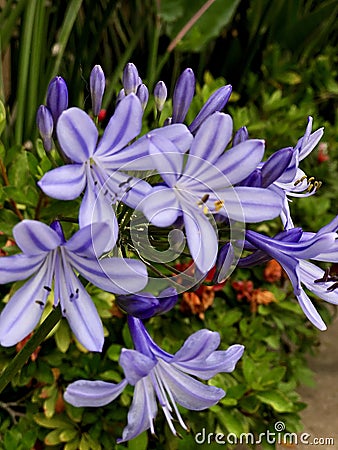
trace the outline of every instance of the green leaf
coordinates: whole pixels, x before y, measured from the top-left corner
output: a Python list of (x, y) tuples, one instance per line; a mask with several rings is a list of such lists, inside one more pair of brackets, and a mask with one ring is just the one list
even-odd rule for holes
[(48, 433), (44, 440), (45, 444), (49, 446), (57, 445), (57, 444), (61, 443), (60, 434), (60, 429), (56, 429)]
[(240, 413), (234, 409), (219, 408), (219, 412), (217, 412), (217, 418), (221, 425), (226, 428), (229, 433), (233, 433), (237, 436), (248, 431), (248, 426), (245, 417)]
[(257, 394), (257, 398), (264, 403), (267, 404), (280, 413), (285, 412), (292, 412), (294, 408), (292, 402), (288, 398), (288, 397), (281, 392), (276, 390), (270, 390), (272, 391), (267, 391)]
[(148, 437), (147, 432), (144, 432), (140, 434), (140, 435), (133, 439), (128, 442), (128, 449), (131, 450), (146, 450), (148, 447)]
[(10, 236), (12, 236), (12, 230), (13, 228), (19, 221), (18, 217), (12, 211), (5, 209), (0, 209), (0, 231)]
[(60, 434), (60, 440), (63, 442), (68, 442), (72, 440), (77, 436), (78, 432), (78, 430), (74, 428), (68, 428), (63, 430), (62, 430)]
[(73, 426), (69, 420), (65, 417), (56, 416), (51, 418), (47, 418), (43, 413), (39, 413), (34, 415), (34, 421), (41, 426), (45, 428), (72, 428)]

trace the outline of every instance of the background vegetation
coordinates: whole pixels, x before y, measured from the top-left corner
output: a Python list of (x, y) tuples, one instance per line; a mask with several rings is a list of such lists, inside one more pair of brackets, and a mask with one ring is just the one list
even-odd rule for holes
[[(109, 116), (114, 109), (116, 96), (121, 87), (121, 75), (124, 65), (130, 61), (135, 63), (143, 80), (151, 91), (157, 80), (164, 79), (171, 93), (178, 75), (185, 67), (192, 67), (198, 80), (195, 99), (190, 112), (191, 117), (213, 90), (225, 83), (232, 83), (234, 91), (226, 110), (233, 116), (236, 128), (246, 125), (251, 137), (264, 138), (267, 144), (267, 154), (285, 146), (293, 146), (304, 132), (308, 115), (314, 116), (314, 128), (325, 126), (324, 145), (301, 164), (307, 174), (323, 181), (323, 186), (314, 197), (293, 201), (292, 210), (295, 224), (314, 232), (337, 214), (337, 150), (335, 134), (337, 127), (337, 35), (334, 23), (338, 8), (336, 0), (281, 0), (277, 2), (266, 0), (195, 0), (132, 0), (125, 2), (114, 0), (76, 0), (51, 2), (44, 0), (9, 0), (0, 3), (0, 40), (2, 59), (0, 74), (0, 94), (5, 106), (0, 112), (1, 143), (0, 148), (0, 243), (3, 253), (9, 254), (17, 251), (11, 240), (12, 227), (23, 217), (34, 218), (38, 214), (46, 221), (59, 210), (66, 215), (64, 205), (54, 201), (41, 207), (41, 198), (35, 182), (51, 165), (38, 140), (35, 118), (37, 107), (44, 102), (48, 83), (53, 76), (60, 75), (68, 82), (70, 106), (90, 107), (88, 76), (94, 64), (101, 64), (108, 81), (104, 104)], [(159, 414), (155, 429), (165, 431), (155, 438), (145, 433), (127, 444), (116, 446), (115, 439), (121, 436), (132, 392), (127, 390), (111, 406), (95, 409), (76, 409), (64, 403), (62, 395), (66, 385), (78, 378), (120, 381), (122, 374), (117, 363), (120, 347), (131, 345), (124, 318), (114, 308), (113, 296), (89, 288), (104, 321), (107, 336), (103, 355), (87, 353), (73, 338), (66, 323), (61, 321), (0, 396), (0, 448), (7, 450), (24, 450), (48, 448), (71, 450), (127, 448), (132, 449), (195, 449), (194, 435), (204, 427), (211, 432), (233, 433), (274, 431), (274, 422), (284, 421), (288, 432), (301, 431), (299, 412), (304, 406), (295, 390), (300, 383), (312, 383), (311, 373), (306, 364), (306, 355), (316, 349), (318, 333), (302, 313), (283, 274), (270, 278), (266, 268), (236, 272), (222, 290), (215, 291), (210, 287), (195, 294), (198, 299), (187, 296), (171, 313), (162, 318), (151, 319), (147, 326), (159, 344), (168, 351), (175, 351), (189, 334), (203, 327), (220, 331), (224, 348), (233, 343), (243, 343), (246, 347), (245, 356), (233, 374), (217, 376), (213, 382), (227, 391), (227, 396), (209, 412), (185, 414), (192, 432), (182, 434), (182, 440), (173, 438)], [(0, 368), (5, 367), (19, 349), (14, 347), (0, 349)], [(280, 228), (278, 222), (260, 226), (260, 231), (272, 233)], [(326, 322), (330, 322), (331, 312), (318, 301), (317, 305)], [(150, 101), (145, 113), (150, 126), (154, 118), (153, 105)], [(0, 292), (5, 299), (10, 287), (1, 285)], [(219, 447), (215, 444), (204, 447), (210, 449)], [(263, 448), (274, 448), (266, 442)]]

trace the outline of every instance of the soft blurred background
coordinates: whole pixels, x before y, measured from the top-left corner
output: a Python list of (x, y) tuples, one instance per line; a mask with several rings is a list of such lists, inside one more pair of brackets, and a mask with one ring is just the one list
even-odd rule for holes
[[(49, 81), (58, 74), (66, 80), (69, 91), (69, 105), (90, 109), (89, 74), (95, 64), (101, 64), (107, 79), (104, 107), (109, 117), (113, 111), (121, 83), (122, 70), (127, 62), (133, 62), (151, 93), (157, 80), (164, 80), (171, 95), (178, 75), (188, 66), (193, 69), (197, 79), (196, 95), (190, 112), (191, 118), (212, 92), (223, 84), (232, 83), (233, 94), (225, 110), (233, 116), (235, 127), (247, 126), (250, 137), (266, 139), (267, 155), (283, 147), (295, 145), (304, 132), (309, 114), (314, 117), (314, 129), (325, 126), (323, 141), (301, 165), (307, 174), (324, 183), (315, 196), (295, 200), (291, 206), (295, 224), (314, 232), (337, 214), (337, 97), (337, 0), (193, 0), (58, 0), (1, 0), (0, 5), (0, 45), (2, 57), (0, 71), (0, 98), (5, 105), (0, 114), (1, 132), (0, 241), (3, 253), (10, 254), (11, 229), (19, 219), (13, 208), (13, 200), (22, 207), (28, 217), (39, 200), (35, 178), (49, 165), (41, 155), (35, 118), (38, 106), (44, 102)], [(316, 353), (318, 333), (305, 318), (295, 301), (289, 284), (278, 267), (271, 266), (250, 271), (236, 271), (229, 282), (218, 291), (209, 286), (195, 293), (186, 293), (180, 305), (164, 318), (149, 321), (148, 328), (167, 351), (175, 351), (190, 333), (203, 327), (220, 331), (224, 348), (236, 342), (246, 345), (246, 355), (234, 374), (215, 377), (214, 383), (227, 390), (228, 396), (209, 412), (189, 413), (190, 434), (182, 433), (182, 440), (173, 438), (160, 417), (157, 422), (158, 437), (149, 437), (146, 433), (125, 445), (130, 449), (193, 449), (197, 447), (193, 434), (203, 429), (232, 433), (273, 431), (274, 422), (283, 421), (289, 433), (302, 430), (299, 412), (305, 407), (297, 391), (300, 384), (313, 384), (313, 377), (306, 360), (307, 354)], [(99, 378), (110, 381), (122, 379), (117, 362), (119, 350), (130, 343), (124, 320), (115, 309), (112, 296), (103, 294), (90, 287), (92, 296), (105, 322), (107, 338), (103, 356), (87, 353), (73, 339), (66, 323), (62, 322), (0, 397), (0, 448), (7, 450), (38, 450), (44, 448), (92, 450), (120, 448), (114, 440), (121, 435), (132, 391), (127, 391), (111, 406), (95, 409), (76, 409), (63, 403), (62, 394), (68, 383), (78, 378)], [(0, 367), (5, 366), (18, 349), (10, 348), (0, 350)], [(333, 312), (318, 301), (316, 305), (328, 324), (332, 320)], [(258, 230), (271, 234), (280, 229), (280, 223), (262, 224)], [(151, 99), (145, 112), (146, 121), (150, 127), (154, 119), (154, 105)], [(197, 448), (219, 448), (215, 443)], [(275, 448), (270, 443), (263, 443), (266, 449)], [(170, 105), (168, 100), (166, 109), (170, 115)], [(9, 290), (1, 287), (4, 296)]]

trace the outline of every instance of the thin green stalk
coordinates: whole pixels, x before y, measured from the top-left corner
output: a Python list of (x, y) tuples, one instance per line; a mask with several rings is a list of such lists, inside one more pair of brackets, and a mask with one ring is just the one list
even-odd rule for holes
[(23, 31), (20, 37), (21, 48), (19, 60), (18, 79), (17, 108), (17, 113), (15, 127), (15, 142), (20, 145), (22, 144), (25, 118), (25, 109), (27, 97), (28, 83), (28, 78), (32, 41), (32, 37), (34, 24), (35, 12), (37, 4), (35, 1), (29, 1), (25, 13), (23, 23)]
[(57, 48), (56, 49), (57, 55), (55, 60), (52, 64), (50, 69), (48, 70), (49, 76), (48, 78), (49, 80), (58, 73), (65, 50), (72, 30), (80, 9), (82, 4), (83, 0), (73, 0), (69, 2), (68, 6), (63, 23), (62, 27), (59, 31), (58, 38), (56, 44)]
[(138, 44), (143, 32), (145, 27), (145, 22), (140, 27), (135, 33), (131, 39), (128, 47), (120, 58), (119, 63), (111, 80), (111, 81), (106, 90), (103, 102), (103, 108), (107, 108), (110, 103), (111, 103), (114, 93), (116, 89), (116, 84), (121, 74), (124, 67), (129, 60), (134, 50)]
[(18, 17), (19, 17), (26, 6), (28, 0), (19, 0), (13, 9), (13, 2), (9, 1), (5, 2), (5, 6), (0, 15), (0, 22), (1, 24), (0, 35), (2, 43), (2, 50), (5, 50), (9, 42), (13, 35), (13, 31), (17, 24)]
[(21, 350), (8, 365), (3, 371), (0, 376), (0, 394), (14, 377), (21, 369), (24, 365), (30, 356), (43, 341), (55, 326), (60, 320), (62, 316), (60, 306), (59, 306), (51, 312), (26, 344)]
[(32, 42), (31, 56), (29, 68), (29, 88), (27, 93), (26, 122), (26, 126), (27, 134), (25, 138), (35, 136), (31, 131), (35, 123), (36, 112), (40, 95), (39, 88), (41, 80), (40, 81), (41, 72), (40, 68), (42, 57), (41, 57), (44, 44), (47, 37), (44, 34), (45, 4), (45, 0), (37, 0), (37, 7), (35, 16), (34, 27)]
[(155, 80), (156, 68), (159, 43), (161, 28), (161, 24), (160, 17), (157, 10), (155, 12), (156, 17), (155, 18), (155, 25), (150, 41), (150, 48), (147, 69), (147, 76), (148, 86), (149, 90), (152, 90)]

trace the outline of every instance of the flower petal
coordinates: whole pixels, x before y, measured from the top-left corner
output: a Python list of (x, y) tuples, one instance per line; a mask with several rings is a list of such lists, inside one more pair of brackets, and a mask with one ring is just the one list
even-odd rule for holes
[(139, 205), (139, 207), (150, 222), (157, 227), (164, 227), (172, 225), (174, 223), (181, 211), (181, 208), (173, 189), (162, 186), (158, 186), (153, 189), (151, 193), (145, 197), (143, 201)]
[(33, 256), (31, 255), (18, 254), (18, 255), (0, 257), (0, 284), (4, 284), (26, 279), (38, 271), (41, 264), (47, 255), (41, 254)]
[(225, 396), (225, 393), (222, 389), (204, 384), (185, 374), (176, 369), (169, 364), (160, 360), (157, 367), (162, 379), (164, 379), (166, 384), (169, 388), (176, 402), (185, 408), (196, 411), (208, 408), (216, 404), (219, 400)]
[(103, 254), (106, 248), (106, 244), (109, 239), (111, 234), (111, 230), (108, 224), (100, 222), (102, 223), (94, 223), (86, 226), (77, 231), (67, 242), (64, 246), (67, 250), (80, 256), (82, 256), (97, 259)]
[(37, 255), (49, 252), (59, 246), (62, 242), (60, 236), (50, 227), (43, 223), (33, 220), (23, 220), (14, 227), (13, 232), (14, 239), (23, 252), (28, 255)]
[(69, 258), (74, 266), (86, 279), (102, 289), (120, 295), (124, 295), (140, 291), (146, 286), (148, 279), (145, 265), (139, 261), (131, 259), (117, 258), (105, 258), (98, 261), (84, 258), (74, 254), (69, 254)]
[(128, 413), (128, 425), (124, 428), (122, 438), (116, 440), (118, 444), (134, 438), (147, 429), (151, 428), (152, 433), (154, 433), (153, 422), (157, 413), (157, 408), (154, 391), (149, 378), (145, 378), (135, 385), (133, 401)]
[(62, 200), (72, 200), (80, 196), (86, 185), (85, 168), (83, 164), (69, 164), (52, 170), (46, 173), (37, 183), (44, 193), (50, 197)]
[(196, 134), (194, 141), (192, 143), (187, 163), (184, 170), (185, 175), (193, 177), (198, 176), (203, 169), (203, 162), (206, 161), (211, 165), (215, 164), (218, 159), (223, 152), (231, 138), (232, 132), (232, 120), (229, 115), (222, 113), (216, 112), (203, 123)]
[(64, 111), (59, 118), (57, 124), (57, 135), (61, 148), (68, 158), (75, 162), (80, 163), (84, 162), (93, 156), (94, 150), (96, 146), (98, 135), (97, 129), (92, 119), (81, 109), (73, 107)]
[(18, 290), (14, 294), (6, 305), (0, 316), (0, 344), (5, 347), (14, 345), (26, 337), (33, 330), (40, 320), (48, 292), (44, 288), (44, 280), (46, 273), (47, 265), (43, 268), (41, 268), (39, 272), (27, 282)]
[(153, 137), (150, 132), (148, 135), (149, 143), (149, 153), (152, 157), (157, 171), (161, 174), (162, 178), (169, 187), (173, 187), (182, 172), (183, 160), (183, 155), (180, 151), (176, 149), (175, 145), (170, 141), (164, 138), (154, 135)]
[[(58, 282), (59, 285), (60, 299), (63, 314), (67, 320), (73, 333), (81, 344), (90, 351), (101, 351), (103, 346), (104, 340), (103, 326), (94, 303), (77, 277), (70, 266), (60, 271)], [(71, 283), (74, 294), (69, 292), (67, 288)]]
[(118, 384), (96, 380), (96, 381), (79, 380), (70, 384), (67, 388), (64, 395), (64, 399), (69, 403), (76, 407), (98, 407), (106, 405), (110, 403), (118, 397), (129, 383), (124, 379)]
[(133, 139), (140, 133), (142, 125), (142, 120), (143, 112), (141, 104), (137, 96), (133, 94), (130, 94), (121, 100), (109, 122), (101, 139), (95, 152), (95, 157), (102, 156), (110, 156), (122, 149)]
[(327, 328), (324, 322), (316, 309), (310, 299), (307, 295), (302, 289), (297, 297), (298, 301), (304, 313), (311, 322), (313, 324), (319, 329), (324, 332)]
[(184, 204), (184, 222), (188, 246), (192, 257), (196, 265), (202, 273), (207, 273), (213, 266), (216, 260), (218, 248), (218, 243), (217, 232), (214, 228), (205, 214), (197, 208), (188, 208)]
[(134, 385), (140, 380), (148, 375), (150, 371), (154, 368), (157, 363), (156, 359), (143, 354), (135, 350), (122, 349), (119, 360), (119, 363), (123, 369), (127, 380), (129, 384)]
[(202, 359), (206, 359), (213, 351), (217, 349), (220, 343), (220, 336), (218, 332), (213, 332), (207, 329), (203, 329), (194, 333), (187, 338), (181, 349), (176, 352), (171, 362), (184, 362), (196, 359), (200, 360)]
[(225, 351), (214, 351), (205, 359), (200, 359), (180, 362), (170, 363), (175, 367), (186, 373), (196, 376), (202, 379), (207, 380), (215, 376), (216, 374), (224, 372), (233, 372), (238, 361), (241, 357), (244, 351), (244, 346), (240, 345), (233, 345)]

